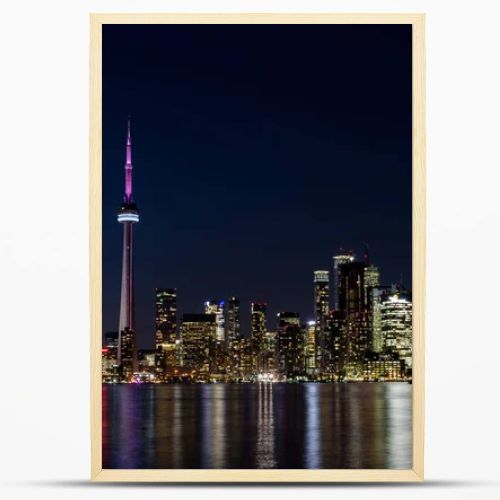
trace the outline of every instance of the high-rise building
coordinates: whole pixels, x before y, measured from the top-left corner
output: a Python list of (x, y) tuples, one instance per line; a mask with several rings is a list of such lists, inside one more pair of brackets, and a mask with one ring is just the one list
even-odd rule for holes
[(330, 293), (329, 286), (329, 272), (322, 270), (314, 271), (314, 290), (315, 336), (316, 358), (316, 367), (320, 372), (324, 371), (328, 362), (326, 345), (328, 341), (329, 334), (328, 325)]
[(262, 344), (262, 352), (263, 364), (262, 368), (264, 373), (269, 374), (274, 374), (276, 370), (276, 331), (267, 331), (264, 336)]
[(376, 266), (370, 265), (369, 265), (365, 267), (365, 288), (367, 289), (371, 287), (372, 288), (379, 286), (380, 276), (379, 270)]
[(397, 292), (388, 297), (382, 304), (381, 309), (381, 327), (384, 345), (384, 352), (397, 355), (399, 359), (405, 362), (405, 367), (408, 371), (412, 369), (412, 304), (408, 297), (401, 292)]
[(156, 315), (155, 322), (156, 330), (155, 341), (156, 345), (163, 344), (164, 342), (175, 343), (177, 335), (176, 336), (177, 322), (177, 294), (175, 288), (156, 288), (155, 303)]
[(295, 312), (282, 312), (278, 314), (278, 321), (276, 338), (277, 368), (280, 374), (288, 379), (296, 377), (305, 376), (306, 371), (305, 346), (305, 331), (301, 326), (299, 313)]
[(252, 352), (252, 368), (254, 375), (264, 372), (263, 353), (263, 343), (266, 332), (266, 319), (267, 303), (251, 303), (251, 330)]
[(354, 261), (355, 257), (352, 251), (347, 252), (343, 252), (340, 254), (333, 256), (333, 275), (332, 280), (333, 302), (333, 307), (335, 310), (339, 309), (340, 280), (339, 274), (341, 265)]
[(372, 341), (371, 350), (376, 353), (381, 353), (384, 348), (384, 341), (382, 331), (382, 305), (388, 298), (391, 293), (395, 291), (392, 287), (379, 285), (371, 289), (369, 294), (371, 322), (371, 333)]
[(345, 357), (346, 364), (349, 368), (346, 377), (354, 379), (362, 377), (363, 365), (365, 355), (371, 346), (371, 339), (369, 307), (366, 295), (365, 278), (365, 264), (362, 262), (352, 261), (352, 262), (341, 264), (339, 268), (340, 291), (339, 296), (339, 310), (345, 312)]
[(176, 289), (172, 288), (157, 288), (155, 295), (155, 308), (156, 312), (155, 321), (155, 359), (156, 375), (157, 379), (162, 380), (165, 376), (166, 371), (173, 368), (176, 364), (177, 312), (177, 300)]
[(331, 312), (330, 319), (330, 331), (329, 356), (328, 372), (334, 380), (342, 380), (345, 375), (346, 342), (346, 316), (345, 311), (339, 310), (335, 310)]
[(129, 381), (137, 368), (137, 354), (135, 324), (134, 291), (133, 246), (133, 225), (139, 221), (139, 213), (132, 194), (132, 144), (129, 117), (128, 124), (126, 147), (125, 180), (125, 190), (123, 202), (118, 212), (117, 219), (119, 223), (123, 224), (123, 246), (121, 292), (120, 313), (118, 335), (118, 359), (123, 379)]
[(225, 333), (226, 340), (229, 344), (241, 336), (241, 332), (240, 327), (241, 327), (240, 310), (240, 300), (236, 297), (231, 297), (228, 301), (226, 311), (226, 322), (225, 320), (226, 335)]
[(183, 359), (183, 366), (193, 370), (198, 378), (204, 378), (208, 377), (210, 368), (210, 355), (211, 347), (216, 338), (217, 326), (215, 314), (184, 314), (181, 326), (181, 336)]
[(118, 332), (107, 332), (105, 335), (102, 350), (102, 380), (106, 383), (115, 383), (120, 381), (118, 370), (117, 358), (118, 346)]
[(217, 328), (216, 329), (216, 340), (223, 342), (225, 341), (225, 301), (211, 300), (204, 303), (204, 308), (205, 314), (214, 314), (216, 317)]
[(303, 327), (305, 330), (305, 339), (306, 345), (305, 349), (306, 365), (306, 370), (307, 374), (311, 376), (315, 374), (316, 364), (316, 321), (311, 320)]

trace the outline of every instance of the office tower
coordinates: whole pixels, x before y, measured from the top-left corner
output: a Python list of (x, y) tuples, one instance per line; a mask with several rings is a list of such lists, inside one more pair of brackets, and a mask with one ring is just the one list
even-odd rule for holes
[(121, 292), (120, 313), (118, 335), (118, 363), (121, 368), (123, 379), (129, 381), (133, 373), (137, 368), (137, 364), (134, 299), (133, 240), (133, 225), (139, 221), (139, 214), (132, 195), (132, 144), (129, 117), (128, 124), (126, 147), (125, 178), (125, 190), (123, 202), (118, 212), (117, 219), (119, 223), (123, 224), (123, 246)]
[(382, 305), (388, 298), (391, 293), (395, 291), (392, 287), (379, 285), (372, 288), (369, 297), (370, 302), (371, 328), (371, 334), (372, 338), (371, 349), (373, 352), (380, 353), (384, 350), (384, 343), (382, 331)]
[(266, 331), (266, 319), (267, 303), (251, 303), (251, 330), (252, 352), (252, 368), (254, 375), (262, 373), (264, 369), (263, 362), (263, 341)]
[(262, 344), (262, 352), (263, 364), (262, 369), (264, 373), (269, 374), (274, 374), (276, 370), (276, 332), (271, 331), (267, 331), (264, 336)]
[(333, 256), (333, 277), (332, 281), (333, 303), (333, 307), (335, 310), (339, 309), (340, 278), (339, 280), (340, 265), (348, 263), (353, 262), (355, 257), (352, 251), (347, 252), (342, 252), (341, 254)]
[(177, 296), (175, 288), (157, 288), (155, 292), (155, 348), (156, 352), (155, 357), (156, 377), (161, 381), (165, 376), (167, 370), (171, 370), (176, 364), (176, 354), (177, 306)]
[(188, 368), (193, 371), (196, 378), (208, 378), (210, 366), (210, 354), (211, 346), (216, 337), (217, 329), (216, 314), (184, 314), (181, 326), (181, 337), (183, 357), (183, 366)]
[(104, 340), (102, 348), (102, 381), (105, 383), (115, 383), (120, 381), (118, 371), (117, 359), (118, 345), (118, 332), (107, 332), (104, 337)]
[(381, 327), (385, 353), (398, 355), (399, 359), (405, 361), (405, 367), (408, 371), (412, 369), (412, 304), (408, 297), (402, 292), (397, 292), (392, 294), (382, 303), (381, 310)]
[(216, 317), (217, 328), (216, 329), (216, 340), (223, 342), (225, 339), (225, 302), (223, 301), (212, 300), (204, 302), (204, 310), (205, 314), (214, 314)]
[(379, 270), (376, 266), (370, 265), (369, 265), (365, 267), (365, 285), (366, 289), (371, 288), (369, 287), (373, 288), (379, 286), (380, 277)]
[(236, 339), (240, 337), (241, 333), (240, 326), (240, 300), (236, 297), (231, 297), (228, 301), (227, 305), (226, 314), (226, 319), (225, 323), (226, 333), (225, 335), (227, 343), (230, 344)]
[(353, 379), (357, 379), (362, 377), (363, 366), (364, 357), (371, 346), (371, 339), (369, 309), (366, 296), (365, 277), (365, 263), (354, 261), (339, 265), (339, 279), (340, 283), (339, 294), (339, 310), (345, 312), (345, 355), (346, 377)]
[(311, 376), (315, 374), (316, 362), (316, 322), (317, 321), (311, 320), (303, 327), (305, 330), (305, 340), (306, 344), (305, 348), (306, 364), (306, 370), (307, 374)]
[(329, 334), (328, 329), (329, 303), (330, 298), (329, 283), (329, 272), (322, 270), (314, 271), (314, 275), (315, 327), (316, 364), (316, 367), (320, 373), (325, 370), (328, 362), (326, 346)]
[(155, 341), (156, 345), (163, 344), (164, 342), (175, 343), (176, 339), (177, 319), (177, 294), (175, 288), (157, 288), (155, 296), (155, 307), (156, 311), (155, 324), (156, 328)]
[(305, 375), (306, 370), (305, 361), (305, 331), (301, 328), (299, 312), (279, 312), (278, 319), (276, 339), (277, 367), (280, 374), (288, 379)]
[(330, 330), (329, 357), (328, 372), (333, 380), (342, 380), (345, 376), (346, 343), (346, 316), (345, 311), (339, 310), (331, 311), (330, 320)]
[(249, 381), (252, 377), (253, 358), (252, 343), (252, 339), (240, 336), (233, 341), (232, 348), (229, 354), (231, 358), (230, 362), (232, 379), (236, 381)]

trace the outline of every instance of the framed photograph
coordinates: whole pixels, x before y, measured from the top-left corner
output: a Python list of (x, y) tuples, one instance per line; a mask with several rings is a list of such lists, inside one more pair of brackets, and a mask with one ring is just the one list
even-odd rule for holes
[(91, 392), (92, 480), (102, 481), (233, 482), (423, 481), (424, 433), (425, 154), (424, 14), (91, 14), (90, 21), (90, 208)]

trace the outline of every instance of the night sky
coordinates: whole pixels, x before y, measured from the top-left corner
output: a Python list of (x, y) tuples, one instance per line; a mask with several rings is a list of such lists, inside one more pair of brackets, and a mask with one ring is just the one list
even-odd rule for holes
[(411, 288), (411, 25), (108, 25), (103, 28), (103, 332), (118, 330), (123, 227), (116, 220), (116, 212), (123, 200), (126, 124), (128, 113), (132, 116), (134, 195), (142, 221), (134, 226), (137, 337), (140, 348), (153, 348), (155, 287), (177, 287), (180, 318), (183, 312), (202, 312), (203, 301), (236, 295), (241, 298), (243, 332), (248, 333), (251, 300), (268, 302), (268, 327), (274, 330), (277, 311), (298, 311), (304, 321), (313, 318), (313, 270), (332, 268), (332, 257), (341, 248), (354, 250), (361, 258), (364, 243), (369, 245), (372, 262), (380, 268), (382, 284), (402, 281)]

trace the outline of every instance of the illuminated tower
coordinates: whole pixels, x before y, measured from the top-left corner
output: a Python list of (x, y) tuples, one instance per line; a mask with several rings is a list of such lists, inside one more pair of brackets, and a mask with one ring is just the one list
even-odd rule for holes
[(329, 287), (329, 272), (324, 270), (314, 271), (314, 300), (315, 328), (316, 367), (320, 373), (325, 371), (328, 365), (329, 323), (328, 325), (330, 292)]
[(342, 252), (341, 254), (333, 256), (333, 295), (333, 308), (337, 311), (339, 308), (340, 282), (340, 267), (344, 264), (348, 263), (353, 262), (355, 257), (352, 251), (347, 252)]
[(134, 306), (133, 256), (133, 224), (139, 222), (139, 214), (132, 195), (132, 146), (130, 128), (130, 118), (129, 116), (126, 145), (125, 180), (125, 190), (123, 202), (118, 212), (117, 219), (119, 223), (123, 224), (123, 247), (121, 293), (118, 348), (118, 363), (121, 367), (123, 379), (129, 380), (137, 366), (136, 340)]

